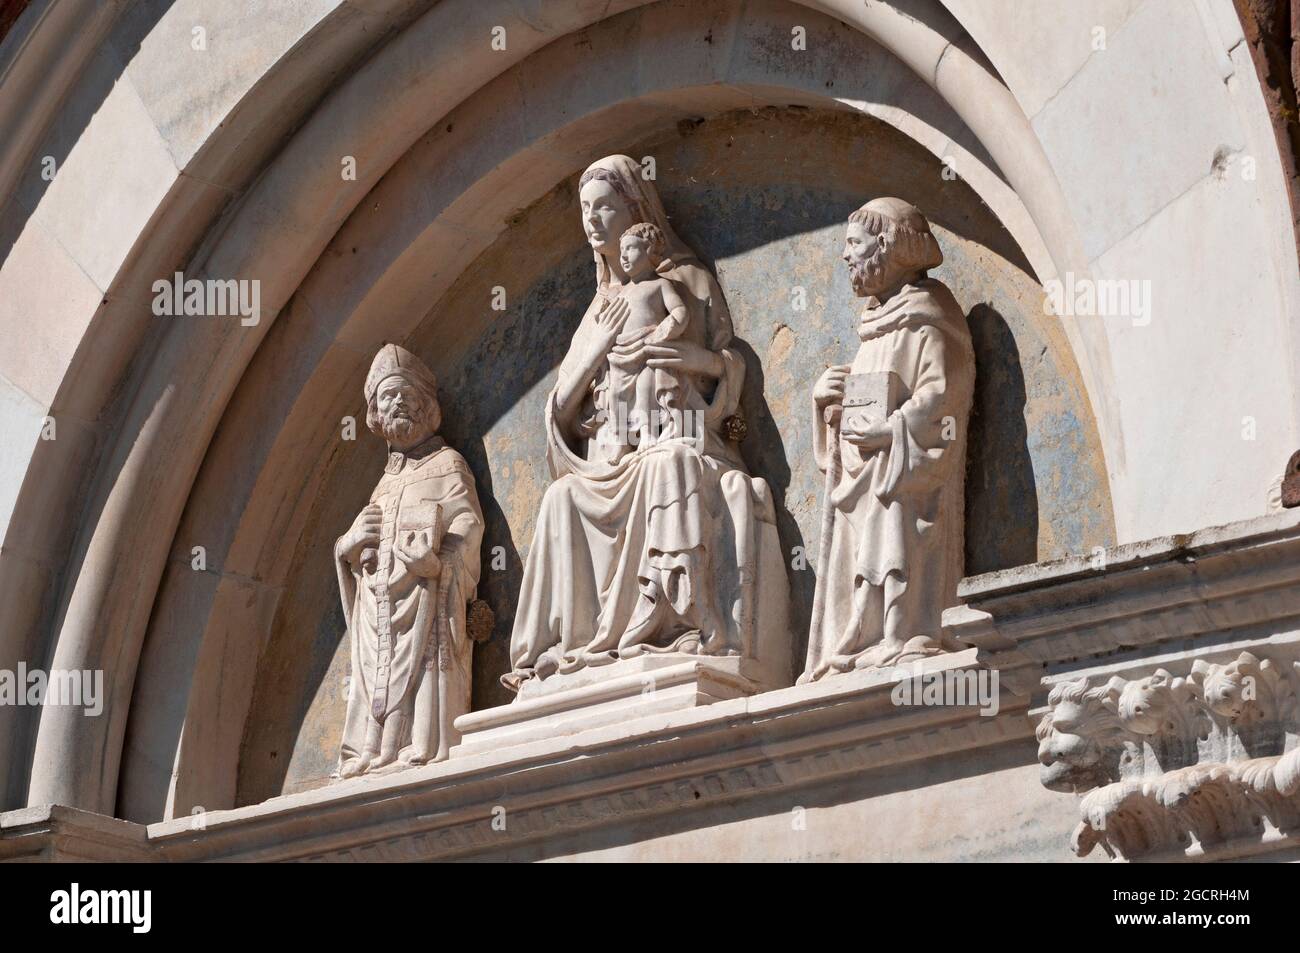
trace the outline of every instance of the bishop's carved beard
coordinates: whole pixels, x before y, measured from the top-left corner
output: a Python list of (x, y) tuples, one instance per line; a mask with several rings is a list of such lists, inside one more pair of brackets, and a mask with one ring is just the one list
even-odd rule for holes
[(407, 448), (421, 441), (426, 434), (423, 408), (408, 406), (405, 410), (411, 417), (398, 416), (394, 409), (380, 413), (380, 425), (381, 433), (390, 445), (396, 449)]
[(884, 289), (888, 270), (888, 251), (878, 246), (871, 256), (859, 262), (850, 262), (849, 268), (851, 284), (855, 294), (860, 297), (864, 297), (875, 294)]

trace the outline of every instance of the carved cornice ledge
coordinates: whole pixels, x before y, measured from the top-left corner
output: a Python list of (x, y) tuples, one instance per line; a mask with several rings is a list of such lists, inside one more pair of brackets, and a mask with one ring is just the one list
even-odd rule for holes
[(1042, 782), (1048, 789), (1078, 794), (1081, 819), (1071, 845), (1082, 856), (1098, 846), (1117, 859), (1178, 859), (1240, 856), (1300, 847), (1300, 541), (1300, 512), (1288, 511), (1238, 523), (1099, 551), (1094, 556), (1029, 566), (965, 579), (959, 593), (967, 603), (944, 613), (945, 631), (955, 639), (981, 648), (988, 664), (1000, 667), (1021, 692), (1046, 692), (1045, 707), (1036, 710)]
[[(1002, 692), (997, 715), (980, 715), (977, 706), (897, 706), (890, 697), (898, 680), (890, 671), (853, 673), (810, 684), (661, 715), (495, 752), (463, 757), (393, 775), (356, 779), (242, 808), (207, 813), (200, 831), (188, 817), (149, 826), (149, 852), (157, 860), (353, 861), (454, 859), (640, 818), (766, 795), (822, 781), (1032, 737), (1026, 698)], [(977, 666), (975, 649), (925, 661), (924, 672), (963, 671)]]
[(142, 825), (73, 808), (53, 805), (43, 805), (24, 808), (0, 814), (0, 862), (21, 861), (99, 862), (114, 861), (142, 861), (152, 859), (153, 853), (148, 842), (146, 828)]
[(1189, 533), (1099, 550), (1090, 557), (1075, 557), (969, 577), (958, 588), (964, 604), (944, 612), (945, 631), (961, 642), (981, 647), (996, 665), (1031, 679), (1041, 666), (1105, 656), (1125, 650), (1153, 649), (1163, 642), (1267, 637), (1300, 632), (1300, 509)]

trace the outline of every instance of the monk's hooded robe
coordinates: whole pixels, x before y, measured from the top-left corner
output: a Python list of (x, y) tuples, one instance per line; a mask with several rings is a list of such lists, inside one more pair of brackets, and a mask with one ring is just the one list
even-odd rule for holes
[[(905, 285), (883, 304), (871, 298), (858, 326), (861, 343), (850, 373), (893, 371), (902, 381), (900, 404), (889, 416), (890, 444), (882, 450), (865, 450), (841, 436), (842, 477), (831, 495), (834, 511), (832, 539), (820, 543), (831, 546), (828, 575), (816, 583), (827, 588), (822, 619), (813, 621), (803, 682), (819, 678), (828, 671), (852, 669), (855, 658), (886, 637), (886, 618), (890, 619), (889, 634), (907, 641), (924, 636), (939, 641), (941, 610), (954, 604), (963, 564), (965, 445), (975, 372), (972, 340), (961, 308), (945, 285), (928, 277)], [(825, 473), (829, 463), (828, 444), (834, 431), (816, 414), (814, 448), (819, 468)], [(862, 584), (873, 587), (870, 611), (856, 625), (852, 617), (854, 589)], [(897, 581), (887, 598), (884, 580), (892, 573)]]

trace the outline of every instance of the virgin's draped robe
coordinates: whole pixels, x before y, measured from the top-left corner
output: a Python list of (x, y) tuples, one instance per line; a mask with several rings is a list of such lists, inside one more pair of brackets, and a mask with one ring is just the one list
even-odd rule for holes
[[(640, 164), (626, 156), (609, 156), (588, 169), (614, 176), (637, 221), (654, 223), (665, 236), (664, 258), (656, 271), (673, 282), (689, 313), (681, 339), (702, 346), (720, 357), (721, 375), (687, 375), (673, 368), (682, 385), (681, 405), (699, 410), (699, 425), (691, 438), (673, 436), (610, 464), (594, 439), (600, 428), (595, 399), (608, 384), (610, 356), (591, 384), (575, 421), (560, 421), (556, 396), (580, 373), (597, 313), (616, 292), (604, 255), (593, 249), (597, 291), (570, 345), (545, 408), (549, 466), (555, 482), (546, 490), (526, 562), (510, 646), (511, 670), (501, 681), (514, 691), (554, 672), (564, 673), (644, 652), (680, 651), (757, 657), (772, 634), (785, 638), (785, 584), (772, 498), (765, 480), (748, 476), (735, 444), (723, 437), (723, 422), (738, 410), (746, 366), (732, 348), (732, 320), (719, 283), (674, 231), (652, 183), (644, 178)], [(755, 620), (760, 570), (765, 573), (764, 620)]]
[[(841, 436), (842, 476), (831, 496), (835, 509), (830, 551), (828, 578), (817, 580), (827, 590), (821, 622), (810, 634), (807, 667), (801, 681), (818, 678), (830, 670), (847, 670), (862, 653), (889, 634), (905, 641), (924, 636), (939, 641), (941, 611), (954, 603), (963, 563), (964, 479), (966, 433), (976, 371), (969, 331), (960, 306), (944, 284), (927, 277), (903, 288), (882, 305), (867, 308), (859, 326), (860, 346), (850, 373), (893, 371), (902, 379), (902, 402), (889, 419), (892, 440), (883, 451), (865, 451)], [(831, 430), (818, 413), (814, 420), (814, 447), (818, 467), (826, 471)], [(871, 586), (871, 608), (858, 625), (852, 617), (853, 593), (859, 585)], [(892, 575), (895, 583), (886, 590), (885, 579)]]
[[(715, 279), (697, 262), (687, 262), (673, 270), (692, 313), (686, 336), (698, 335), (722, 357), (725, 370), (719, 383), (689, 381), (688, 390), (712, 392), (697, 439), (670, 439), (608, 465), (597, 451), (597, 442), (564, 434), (557, 420), (555, 390), (547, 401), (548, 461), (555, 481), (544, 496), (524, 574), (511, 644), (512, 671), (502, 681), (516, 689), (546, 653), (562, 673), (640, 651), (681, 649), (676, 637), (699, 628), (701, 639), (719, 635), (711, 650), (723, 655), (751, 653), (752, 618), (747, 616), (758, 559), (755, 538), (758, 521), (774, 523), (774, 508), (766, 483), (745, 473), (734, 446), (720, 436), (720, 420), (736, 410), (745, 369), (739, 357), (722, 346), (730, 342), (730, 319)], [(659, 613), (647, 619), (637, 615), (641, 594), (650, 578), (666, 589)], [(580, 354), (603, 298), (597, 294), (575, 336), (569, 355)], [(589, 402), (578, 430), (595, 436), (594, 405)], [(705, 313), (716, 333), (711, 341), (704, 340)], [(574, 371), (568, 358), (560, 369), (561, 380)]]
[[(388, 595), (391, 638), (382, 639), (376, 572), (353, 567), (342, 557), (336, 561), (343, 607), (351, 638), (353, 683), (349, 694), (340, 761), (345, 761), (367, 752), (373, 761), (380, 755), (380, 742), (404, 754), (427, 731), (429, 760), (442, 759), (458, 740), (452, 721), (469, 710), (472, 645), (465, 628), (466, 602), (473, 597), (479, 576), (479, 551), (483, 530), (483, 519), (472, 475), (463, 457), (435, 436), (408, 454), (390, 453), (388, 466), (369, 499), (384, 511), (378, 564), (389, 566)], [(423, 530), (435, 506), (440, 506), (443, 535), (440, 574), (431, 580), (414, 573), (396, 553), (393, 541), (396, 533)], [(428, 723), (416, 725), (417, 695), (422, 700), (419, 710), (428, 713)]]

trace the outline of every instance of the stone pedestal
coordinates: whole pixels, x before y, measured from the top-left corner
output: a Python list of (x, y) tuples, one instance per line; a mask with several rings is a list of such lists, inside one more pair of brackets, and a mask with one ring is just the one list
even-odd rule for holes
[(463, 739), (451, 752), (452, 758), (494, 750), (600, 728), (645, 716), (705, 706), (718, 701), (752, 695), (781, 686), (753, 660), (736, 657), (715, 658), (683, 653), (669, 653), (621, 660), (606, 666), (585, 669), (526, 685), (515, 703), (461, 716), (455, 724)]
[[(924, 660), (920, 665), (848, 673), (837, 678), (638, 717), (584, 730), (472, 753), (389, 775), (367, 775), (249, 806), (142, 826), (68, 811), (0, 813), (0, 860), (82, 855), (86, 838), (111, 836), (122, 858), (165, 861), (398, 861), (535, 859), (570, 856), (595, 858), (612, 847), (625, 859), (797, 860), (802, 859), (1011, 859), (1026, 856), (1026, 844), (992, 821), (1020, 789), (1050, 805), (1055, 798), (1017, 765), (1033, 752), (1026, 698), (996, 686), (996, 711), (967, 703), (934, 703), (924, 686), (989, 672), (972, 649)], [(694, 659), (697, 675), (678, 685), (719, 687), (725, 682), (724, 660)], [(666, 698), (674, 692), (668, 684), (693, 663), (676, 663), (621, 678), (653, 677)], [(1043, 823), (1036, 804), (1016, 809), (1015, 830)], [(1059, 830), (1068, 826), (1069, 807), (1061, 806)], [(701, 827), (700, 819), (710, 814), (720, 821)], [(524, 710), (529, 700), (500, 710)]]

